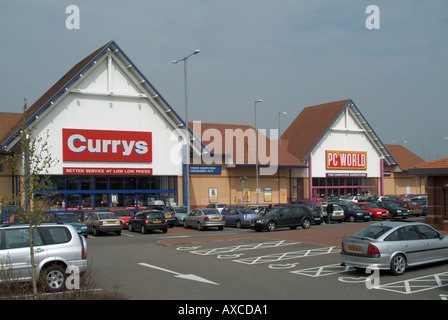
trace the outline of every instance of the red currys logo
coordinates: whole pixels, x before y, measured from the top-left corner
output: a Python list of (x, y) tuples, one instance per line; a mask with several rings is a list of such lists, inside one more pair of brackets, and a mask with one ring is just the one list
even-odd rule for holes
[(152, 162), (152, 132), (122, 131), (98, 130), (71, 129), (63, 129), (63, 161), (83, 161), (126, 162)]

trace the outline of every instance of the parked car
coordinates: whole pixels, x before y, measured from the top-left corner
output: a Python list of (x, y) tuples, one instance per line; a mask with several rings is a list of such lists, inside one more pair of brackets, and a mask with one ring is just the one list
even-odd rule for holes
[(122, 221), (123, 229), (128, 229), (129, 221), (132, 216), (133, 216), (133, 212), (131, 210), (127, 209), (110, 208), (109, 211), (110, 211), (116, 214), (121, 221)]
[(169, 227), (174, 227), (174, 226), (176, 222), (176, 218), (174, 213), (168, 208), (163, 208), (165, 209), (161, 210), (164, 214)]
[(416, 215), (417, 217), (423, 214), (423, 210), (422, 206), (417, 203), (417, 202), (409, 200), (410, 201), (402, 201), (396, 202), (399, 206), (405, 208), (409, 210), (409, 214)]
[(381, 202), (375, 202), (376, 206), (380, 208), (386, 209), (390, 214), (390, 218), (393, 219), (398, 219), (396, 218), (405, 219), (409, 216), (409, 210), (405, 208), (399, 206), (399, 204), (394, 202), (388, 201), (387, 202), (383, 201)]
[(367, 202), (368, 203), (362, 202), (358, 202), (357, 204), (360, 209), (368, 211), (371, 213), (371, 220), (378, 219), (382, 219), (384, 220), (389, 218), (390, 214), (386, 209), (378, 208), (376, 204)]
[(87, 218), (84, 222), (87, 225), (88, 233), (93, 233), (96, 237), (102, 233), (107, 232), (113, 232), (120, 236), (123, 228), (121, 221), (114, 213), (108, 212), (92, 212)]
[(183, 226), (183, 221), (186, 215), (188, 215), (188, 210), (187, 206), (170, 206), (168, 209), (173, 213), (175, 218), (174, 225), (179, 226)]
[(277, 207), (267, 212), (262, 216), (251, 220), (250, 227), (256, 231), (263, 231), (261, 230), (274, 231), (280, 228), (288, 227), (291, 229), (296, 229), (299, 225), (304, 229), (310, 228), (312, 219), (313, 219), (312, 212), (310, 208), (304, 205), (293, 205), (285, 207)]
[(343, 204), (342, 203), (338, 205), (344, 210), (344, 220), (347, 221), (351, 222), (360, 221), (366, 221), (364, 222), (370, 221), (371, 217), (371, 215), (370, 211), (360, 209), (358, 205), (353, 203), (349, 203)]
[(12, 214), (18, 214), (19, 212), (18, 207), (14, 205), (4, 205), (0, 206), (0, 216), (1, 220), (0, 223), (7, 223), (7, 222)]
[(448, 259), (448, 238), (430, 226), (423, 223), (414, 222), (390, 221), (370, 225), (351, 236), (344, 236), (342, 241), (341, 260), (342, 265), (363, 269), (368, 268), (377, 268), (381, 270), (389, 270), (395, 275), (401, 275), (410, 267), (428, 263), (436, 262)]
[(218, 210), (216, 209), (205, 207), (207, 208), (201, 208), (193, 210), (190, 214), (185, 217), (183, 221), (183, 225), (185, 228), (192, 227), (196, 228), (199, 230), (209, 227), (216, 227), (220, 230), (223, 230), (225, 223), (225, 216), (220, 214)]
[[(333, 204), (333, 212), (330, 218), (331, 221), (336, 221), (340, 223), (345, 219), (344, 212), (344, 210), (337, 204)], [(326, 206), (322, 206), (322, 211), (323, 221), (327, 221), (327, 215), (328, 217), (327, 208), (327, 204)]]
[(251, 205), (249, 206), (248, 207), (248, 208), (253, 210), (254, 211), (256, 212), (254, 213), (260, 213), (265, 211), (268, 206), (266, 205)]
[(85, 221), (90, 214), (94, 212), (107, 212), (107, 210), (99, 210), (85, 209), (81, 209), (83, 210), (78, 210), (77, 209), (76, 214), (81, 221)]
[(248, 207), (240, 206), (226, 206), (220, 213), (225, 216), (225, 226), (235, 226), (238, 228), (249, 227), (252, 219), (261, 216), (256, 212)]
[(159, 210), (144, 210), (136, 213), (129, 221), (129, 231), (133, 231), (140, 230), (142, 234), (146, 234), (148, 230), (162, 230), (163, 233), (166, 233), (168, 229), (168, 224), (163, 211)]
[(51, 216), (51, 220), (57, 223), (63, 223), (72, 225), (78, 233), (78, 234), (82, 235), (86, 237), (88, 236), (87, 227), (85, 223), (81, 222), (81, 221), (76, 214), (72, 213), (55, 213), (50, 215)]
[[(53, 292), (63, 290), (66, 284), (66, 279), (68, 275), (66, 272), (68, 266), (76, 266), (81, 274), (87, 270), (87, 243), (85, 238), (79, 235), (71, 225), (49, 223), (40, 225), (33, 231), (35, 252), (43, 252), (46, 254), (35, 254), (35, 262), (40, 278), (47, 291)], [(29, 227), (25, 225), (8, 225), (0, 226), (0, 239), (4, 239), (0, 247), (0, 255), (8, 259), (2, 260), (1, 265), (2, 269), (8, 270), (8, 278), (0, 277), (0, 281), (31, 281), (32, 277), (31, 272)]]
[(206, 208), (216, 209), (217, 210), (221, 213), (222, 210), (227, 206), (226, 204), (216, 203), (212, 203), (208, 205), (207, 204)]

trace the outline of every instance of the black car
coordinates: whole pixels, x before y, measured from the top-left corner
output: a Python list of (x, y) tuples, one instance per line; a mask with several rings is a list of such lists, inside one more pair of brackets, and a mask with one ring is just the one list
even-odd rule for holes
[(168, 224), (164, 214), (165, 213), (161, 211), (147, 210), (137, 212), (134, 216), (130, 218), (129, 223), (129, 231), (140, 230), (144, 235), (149, 230), (162, 230), (165, 234), (168, 229)]
[(296, 229), (299, 225), (304, 229), (310, 228), (312, 219), (312, 212), (310, 208), (304, 205), (293, 205), (285, 207), (277, 207), (267, 212), (263, 216), (256, 218), (252, 219), (250, 223), (250, 227), (256, 231), (260, 231), (265, 230), (270, 231), (274, 231), (278, 228), (288, 227), (291, 229)]
[(356, 204), (348, 203), (340, 203), (339, 205), (344, 211), (345, 221), (353, 222), (358, 221), (370, 221), (371, 215), (369, 211), (363, 210), (359, 208)]
[(382, 208), (388, 210), (390, 214), (390, 218), (393, 219), (398, 219), (396, 218), (405, 219), (409, 216), (409, 209), (401, 207), (396, 203), (388, 201), (386, 202), (381, 202), (379, 201), (374, 203), (380, 208)]

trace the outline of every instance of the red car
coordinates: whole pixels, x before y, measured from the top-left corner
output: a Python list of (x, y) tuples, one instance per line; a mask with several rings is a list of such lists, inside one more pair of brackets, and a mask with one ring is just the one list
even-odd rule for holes
[(385, 220), (390, 218), (390, 214), (388, 210), (382, 208), (378, 208), (374, 203), (368, 203), (360, 202), (356, 203), (360, 209), (365, 210), (370, 212), (371, 214), (372, 219), (381, 219)]
[(405, 208), (409, 210), (409, 214), (413, 214), (417, 216), (418, 216), (421, 214), (423, 214), (423, 208), (417, 203), (413, 201), (402, 201), (396, 203), (401, 207)]
[(131, 210), (125, 209), (117, 209), (111, 208), (110, 211), (114, 212), (122, 222), (123, 227), (124, 229), (128, 229), (129, 225), (129, 221), (133, 214)]

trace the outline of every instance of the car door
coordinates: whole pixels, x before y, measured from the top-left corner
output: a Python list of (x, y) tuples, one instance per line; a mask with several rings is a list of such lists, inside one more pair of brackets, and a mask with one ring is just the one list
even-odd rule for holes
[(448, 257), (448, 242), (446, 238), (434, 229), (428, 226), (424, 225), (418, 225), (416, 227), (421, 236), (425, 251), (422, 253), (423, 255), (422, 259), (426, 261), (438, 260), (447, 259)]
[(419, 233), (414, 225), (405, 226), (400, 229), (400, 234), (402, 249), (407, 255), (407, 263), (412, 264), (418, 263), (423, 260), (424, 260), (425, 242), (421, 240)]
[(225, 221), (226, 225), (232, 226), (236, 225), (236, 221), (237, 215), (236, 216), (237, 211), (233, 208), (229, 208), (231, 209), (227, 210), (227, 214), (225, 216)]
[(86, 219), (84, 222), (87, 226), (88, 233), (89, 232), (93, 232), (93, 226), (96, 216), (96, 214), (90, 214)]
[(284, 208), (280, 210), (278, 214), (277, 225), (279, 227), (283, 227), (290, 226), (294, 224), (293, 219), (291, 215), (290, 208)]
[[(30, 236), (28, 227), (23, 228), (16, 228), (3, 230), (4, 234), (4, 242), (2, 245), (1, 263), (5, 270), (10, 270), (10, 274), (13, 279), (31, 279), (31, 265), (30, 242)], [(40, 261), (46, 258), (47, 254), (47, 248), (42, 239), (38, 230), (34, 229), (33, 231), (34, 241), (34, 254), (35, 264), (39, 265)]]

